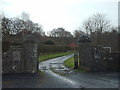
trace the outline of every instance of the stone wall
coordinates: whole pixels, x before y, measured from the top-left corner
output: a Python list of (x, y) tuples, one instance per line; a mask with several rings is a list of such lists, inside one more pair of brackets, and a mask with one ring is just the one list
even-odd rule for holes
[[(117, 56), (118, 58), (117, 54), (112, 55), (114, 54), (107, 52), (106, 51), (103, 47), (97, 47), (99, 46), (93, 47), (92, 47), (90, 42), (83, 42), (85, 43), (80, 43), (79, 50), (79, 61), (80, 59), (79, 63), (80, 61), (79, 66), (80, 68), (85, 70), (88, 71), (95, 71), (100, 72), (113, 71), (117, 71), (118, 67), (118, 60)], [(97, 48), (97, 53), (96, 51)]]
[(11, 46), (9, 50), (8, 51), (3, 53), (2, 62), (2, 70), (3, 74), (6, 73), (36, 73), (38, 71), (38, 67), (37, 54), (37, 45), (35, 41), (35, 37), (34, 39), (33, 36), (27, 35), (29, 36), (24, 38), (26, 39), (22, 42), (23, 43), (19, 45), (19, 44), (16, 46)]
[(23, 48), (18, 46), (11, 46), (9, 51), (5, 53), (3, 53), (2, 61), (2, 65), (3, 69), (2, 67), (3, 71), (2, 69), (3, 73), (18, 73), (23, 72), (24, 63), (23, 65), (24, 61), (23, 56)]

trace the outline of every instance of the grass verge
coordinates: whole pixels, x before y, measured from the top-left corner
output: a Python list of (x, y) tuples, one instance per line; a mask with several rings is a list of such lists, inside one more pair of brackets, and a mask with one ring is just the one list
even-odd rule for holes
[(65, 61), (64, 60), (64, 65), (69, 68), (74, 68), (74, 57), (72, 57), (70, 58)]
[[(64, 65), (69, 68), (72, 68), (73, 70), (74, 66), (74, 56), (70, 58), (65, 61), (64, 60)], [(77, 72), (86, 72), (86, 70), (85, 69), (81, 69), (79, 66), (79, 68), (74, 70)]]
[(40, 56), (39, 59), (40, 62), (50, 59), (62, 56), (66, 55), (73, 54), (73, 52), (68, 52), (66, 53), (56, 53), (44, 55)]

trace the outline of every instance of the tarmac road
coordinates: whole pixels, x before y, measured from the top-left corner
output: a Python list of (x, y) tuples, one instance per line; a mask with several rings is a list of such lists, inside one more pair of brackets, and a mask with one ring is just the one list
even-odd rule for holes
[(116, 73), (90, 73), (76, 72), (75, 73), (73, 69), (66, 68), (63, 64), (64, 61), (69, 58), (73, 56), (73, 54), (71, 55), (69, 55), (56, 58), (47, 60), (48, 61), (41, 62), (39, 65), (39, 69), (43, 72), (38, 74), (33, 75), (28, 74), (12, 75), (4, 75), (3, 78), (2, 87), (5, 88), (118, 88), (118, 74)]
[[(59, 81), (63, 81), (64, 83), (64, 80), (67, 84), (66, 87), (71, 88), (71, 87), (74, 88), (118, 88), (118, 73), (111, 73), (113, 72), (109, 73), (90, 73), (76, 72), (72, 69), (69, 69), (64, 66), (63, 63), (65, 60), (73, 56), (73, 54), (71, 55), (69, 55), (61, 57), (48, 60), (40, 63), (40, 68), (39, 66), (40, 70), (41, 70), (53, 78), (57, 80), (59, 79)], [(58, 88), (61, 88), (61, 86), (58, 86)], [(63, 75), (61, 75), (62, 72)], [(59, 74), (60, 73), (60, 76)]]

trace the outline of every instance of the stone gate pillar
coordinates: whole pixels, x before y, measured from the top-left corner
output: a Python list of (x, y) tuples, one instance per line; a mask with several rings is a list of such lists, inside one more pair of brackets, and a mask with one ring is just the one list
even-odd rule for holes
[(79, 63), (79, 67), (82, 69), (84, 69), (88, 71), (92, 71), (93, 67), (94, 57), (91, 45), (91, 41), (89, 36), (85, 35), (84, 35), (80, 36), (80, 37), (78, 41), (79, 43), (79, 61), (80, 59)]
[(37, 47), (36, 38), (32, 35), (29, 35), (25, 36), (23, 44), (24, 52), (24, 72), (27, 73), (36, 73), (38, 69), (37, 55)]

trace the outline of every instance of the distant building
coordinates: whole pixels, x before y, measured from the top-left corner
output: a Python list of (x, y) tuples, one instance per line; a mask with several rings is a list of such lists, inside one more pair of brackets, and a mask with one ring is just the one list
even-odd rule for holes
[(79, 46), (75, 43), (71, 43), (67, 46), (71, 47), (75, 48), (73, 47), (77, 47)]

